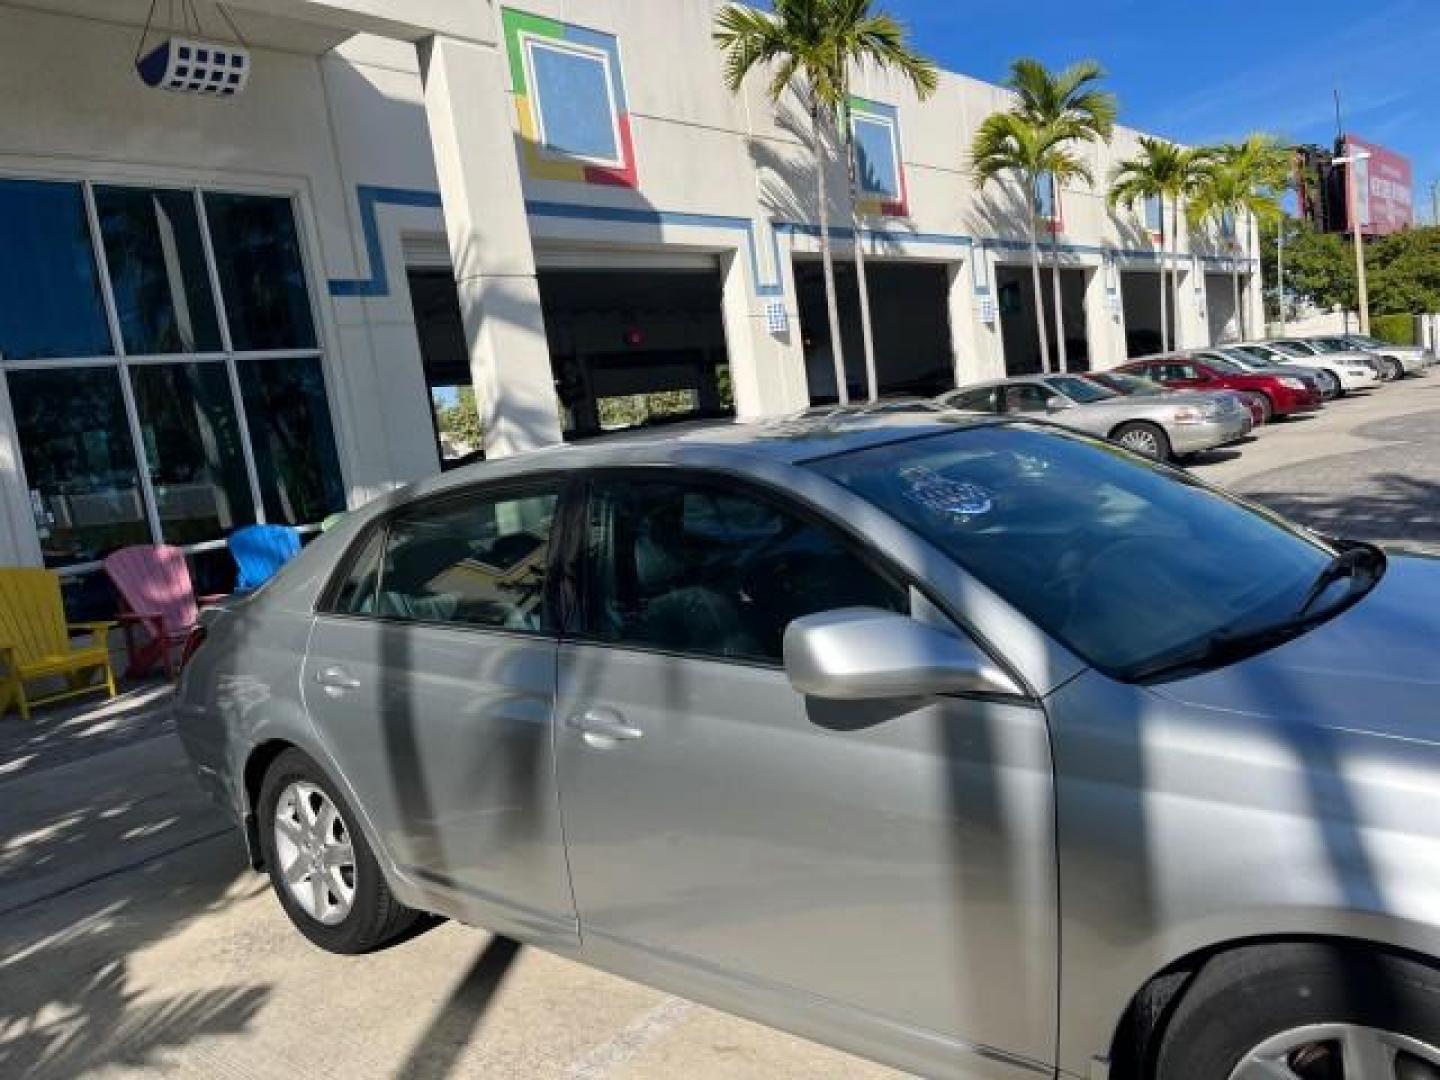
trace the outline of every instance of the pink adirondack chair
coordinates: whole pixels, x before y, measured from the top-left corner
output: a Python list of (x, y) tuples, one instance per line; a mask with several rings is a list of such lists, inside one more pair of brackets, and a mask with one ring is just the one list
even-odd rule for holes
[(199, 604), (217, 601), (219, 596), (196, 597), (188, 567), (182, 549), (164, 545), (136, 545), (117, 550), (104, 560), (104, 569), (121, 596), (123, 608), (118, 617), (125, 639), (129, 661), (126, 677), (136, 678), (162, 666), (170, 679), (176, 676), (175, 652), (182, 646), (198, 620)]

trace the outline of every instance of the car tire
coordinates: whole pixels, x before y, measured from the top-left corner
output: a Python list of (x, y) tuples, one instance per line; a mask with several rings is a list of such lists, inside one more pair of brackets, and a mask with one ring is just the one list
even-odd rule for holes
[[(1253, 1077), (1293, 1077), (1297, 1080), (1395, 1080), (1399, 1077), (1440, 1075), (1440, 972), (1430, 965), (1360, 945), (1323, 942), (1303, 942), (1247, 947), (1215, 957), (1202, 968), (1181, 997), (1160, 1039), (1154, 1080), (1248, 1080)], [(1408, 1066), (1424, 1063), (1417, 1070), (1354, 1068), (1354, 1056), (1347, 1061), (1341, 1047), (1347, 1039), (1354, 1048), (1399, 1055), (1391, 1059)]]
[(355, 825), (356, 817), (333, 783), (310, 758), (297, 750), (288, 750), (275, 759), (264, 776), (258, 800), (259, 837), (265, 865), (278, 900), (296, 928), (317, 946), (334, 953), (355, 954), (376, 950), (412, 927), (422, 916), (395, 899), (362, 832)]
[(1263, 392), (1257, 392), (1257, 396), (1261, 406), (1262, 414), (1260, 425), (1263, 426), (1271, 424), (1275, 418), (1275, 410), (1273, 402), (1269, 395)]
[(1397, 358), (1387, 357), (1382, 360), (1382, 380), (1388, 382), (1397, 381), (1403, 377), (1405, 373), (1402, 364)]
[(1318, 374), (1322, 384), (1322, 397), (1326, 399), (1335, 399), (1345, 396), (1346, 392), (1339, 378), (1333, 372), (1321, 369)]
[(1170, 441), (1165, 431), (1157, 425), (1142, 420), (1120, 424), (1111, 434), (1112, 440), (1143, 456), (1162, 462), (1170, 460), (1172, 454)]

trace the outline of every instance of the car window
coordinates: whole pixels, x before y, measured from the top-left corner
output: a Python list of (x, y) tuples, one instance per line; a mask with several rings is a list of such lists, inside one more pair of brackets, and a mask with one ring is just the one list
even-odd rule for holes
[(1293, 357), (1306, 357), (1312, 355), (1309, 351), (1298, 345), (1288, 342), (1275, 342), (1270, 347), (1280, 354), (1287, 355)]
[(1264, 362), (1269, 360), (1273, 355), (1268, 349), (1260, 346), (1238, 346), (1237, 348), (1246, 355)]
[(383, 527), (371, 529), (363, 545), (350, 562), (343, 578), (333, 593), (334, 598), (326, 610), (346, 614), (369, 614), (373, 612), (384, 547), (385, 531)]
[(992, 413), (997, 411), (997, 400), (999, 389), (996, 385), (969, 390), (959, 391), (944, 398), (945, 404), (952, 408), (960, 410)]
[(912, 528), (1087, 662), (1121, 676), (1175, 650), (1190, 648), (1218, 634), (1271, 625), (1293, 615), (1334, 552), (1310, 535), (1184, 475), (1117, 452), (1108, 443), (1017, 423), (922, 437), (837, 454), (810, 464)]
[(1159, 379), (1166, 382), (1193, 380), (1197, 378), (1195, 370), (1191, 365), (1175, 362), (1159, 365)]
[(698, 482), (619, 479), (597, 482), (590, 498), (583, 633), (602, 642), (725, 658), (780, 663), (783, 632), (793, 618), (852, 605), (908, 612), (908, 591), (873, 569), (841, 534), (761, 497)]
[(1245, 369), (1224, 355), (1207, 354), (1202, 357), (1209, 366), (1217, 371), (1230, 374), (1246, 374)]
[(388, 530), (372, 607), (376, 615), (395, 620), (535, 631), (542, 630), (548, 540), (558, 500), (558, 490), (497, 495), (472, 494), (448, 499), (405, 512), (392, 519)]
[(1045, 413), (1047, 400), (1056, 396), (1055, 392), (1039, 384), (1023, 383), (1004, 387), (1004, 413)]
[(1047, 385), (1074, 401), (1083, 404), (1116, 399), (1120, 394), (1082, 378), (1071, 376), (1058, 376), (1047, 379)]

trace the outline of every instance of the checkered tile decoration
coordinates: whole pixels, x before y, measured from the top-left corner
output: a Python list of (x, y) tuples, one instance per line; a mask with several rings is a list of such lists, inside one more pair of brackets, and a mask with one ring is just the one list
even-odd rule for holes
[(770, 334), (778, 336), (788, 332), (788, 315), (783, 301), (771, 300), (766, 303), (765, 310), (767, 328)]
[(246, 87), (251, 66), (250, 50), (238, 45), (193, 39), (170, 37), (137, 62), (137, 69), (143, 81), (149, 86), (175, 91), (227, 97), (240, 93)]

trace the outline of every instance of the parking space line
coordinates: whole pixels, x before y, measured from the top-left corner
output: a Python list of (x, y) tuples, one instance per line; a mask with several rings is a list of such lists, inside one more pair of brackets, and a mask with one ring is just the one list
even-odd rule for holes
[(609, 1075), (613, 1070), (635, 1057), (686, 1019), (697, 1008), (694, 1004), (683, 999), (671, 997), (642, 1013), (632, 1022), (610, 1039), (597, 1045), (570, 1064), (565, 1074), (573, 1080), (598, 1080)]

